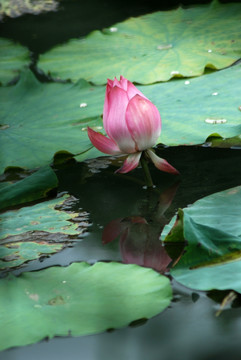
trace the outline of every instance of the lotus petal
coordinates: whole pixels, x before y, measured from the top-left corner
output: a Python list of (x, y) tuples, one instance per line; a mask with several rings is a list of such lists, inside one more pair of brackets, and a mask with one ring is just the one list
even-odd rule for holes
[(90, 140), (95, 147), (100, 151), (107, 154), (113, 155), (120, 154), (121, 152), (116, 143), (112, 140), (103, 135), (104, 134), (99, 133), (88, 127), (88, 135)]
[(140, 152), (136, 152), (138, 153), (130, 154), (126, 159), (122, 167), (115, 172), (118, 173), (127, 173), (132, 170), (136, 168), (138, 166), (140, 159), (142, 153)]
[(179, 174), (179, 171), (177, 170), (172, 166), (164, 159), (157, 156), (152, 150), (149, 149), (146, 151), (148, 155), (153, 162), (156, 167), (160, 170), (166, 172), (174, 174)]

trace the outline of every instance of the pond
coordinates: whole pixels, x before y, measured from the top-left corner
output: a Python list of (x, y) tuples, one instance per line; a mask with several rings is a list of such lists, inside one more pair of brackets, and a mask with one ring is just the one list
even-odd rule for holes
[[(85, 262), (91, 265), (101, 262), (105, 264), (117, 263), (132, 264), (155, 269), (154, 274), (164, 273), (166, 278), (170, 280), (173, 293), (172, 300), (159, 313), (130, 320), (128, 325), (107, 328), (99, 333), (74, 337), (68, 336), (60, 336), (54, 332), (55, 338), (32, 341), (31, 345), (15, 347), (0, 352), (0, 359), (6, 360), (39, 359), (91, 359), (95, 360), (110, 359), (139, 359), (163, 360), (182, 359), (189, 360), (228, 359), (237, 360), (241, 358), (241, 344), (240, 340), (241, 322), (241, 299), (237, 287), (212, 288), (202, 291), (177, 280), (179, 275), (169, 270), (179, 262), (181, 256), (187, 254), (186, 245), (178, 236), (164, 245), (159, 239), (163, 229), (167, 229), (163, 240), (177, 220), (181, 221), (183, 212), (178, 209), (187, 209), (182, 226), (187, 226), (189, 210), (193, 208), (192, 204), (201, 199), (232, 188), (236, 189), (240, 186), (241, 170), (241, 157), (240, 144), (228, 145), (223, 148), (214, 146), (214, 142), (220, 137), (216, 134), (216, 139), (210, 138), (201, 145), (186, 146), (184, 142), (177, 146), (157, 145), (156, 154), (165, 159), (180, 172), (178, 176), (159, 171), (153, 164), (149, 165), (154, 184), (153, 188), (147, 188), (141, 167), (126, 174), (114, 173), (123, 163), (123, 156), (105, 156), (86, 158), (79, 162), (67, 153), (56, 155), (52, 167), (58, 179), (58, 187), (48, 193), (48, 200), (60, 199), (65, 194), (71, 194), (69, 200), (63, 204), (59, 203), (57, 208), (68, 214), (78, 214), (75, 220), (71, 218), (72, 224), (78, 223), (79, 234), (65, 234), (62, 251), (30, 261), (19, 267), (2, 271), (2, 280), (10, 273), (17, 276), (26, 272), (41, 274), (40, 269), (50, 269), (54, 266), (66, 267), (74, 263)], [(2, 36), (17, 41), (31, 50), (31, 69), (40, 82), (47, 84), (53, 80), (36, 68), (39, 55), (70, 39), (85, 36), (93, 30), (107, 28), (132, 16), (138, 16), (160, 10), (175, 8), (179, 4), (174, 1), (161, 5), (154, 1), (147, 2), (99, 1), (82, 2), (83, 1), (61, 1), (58, 11), (39, 15), (26, 15), (13, 19), (6, 19), (1, 25)], [(4, 180), (25, 179), (26, 173), (17, 168), (11, 173), (6, 175)], [(226, 220), (216, 216), (215, 232), (221, 231)], [(233, 206), (227, 203), (235, 215), (240, 217), (241, 211), (234, 199)], [(233, 246), (231, 256), (237, 253), (236, 260), (240, 258), (238, 245)], [(32, 202), (26, 201), (26, 205), (45, 204), (37, 198)], [(110, 267), (108, 277), (115, 279), (115, 269)], [(20, 204), (16, 206), (9, 206), (6, 210), (17, 210), (21, 208)], [(211, 254), (210, 260), (205, 257), (204, 261), (211, 261), (211, 268), (216, 266)], [(120, 300), (118, 304), (120, 308), (128, 305)], [(62, 297), (57, 295), (53, 300), (62, 302)], [(238, 237), (235, 233), (236, 239), (232, 238), (231, 248)], [(11, 298), (13, 306), (17, 308), (16, 302)], [(33, 232), (32, 238), (41, 234)], [(210, 198), (215, 205), (216, 198)], [(214, 275), (207, 273), (211, 280)], [(171, 228), (165, 226), (171, 222)], [(130, 280), (130, 286), (136, 287)], [(32, 292), (32, 300), (36, 301)], [(233, 272), (233, 278), (238, 275)], [(226, 256), (225, 252), (219, 256)], [(62, 156), (68, 154), (63, 160)], [(195, 251), (190, 254), (195, 256)]]

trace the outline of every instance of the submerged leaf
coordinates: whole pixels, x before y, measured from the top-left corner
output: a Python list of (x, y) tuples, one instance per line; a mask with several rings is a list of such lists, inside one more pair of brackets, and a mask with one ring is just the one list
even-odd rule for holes
[(32, 260), (37, 259), (44, 254), (45, 255), (51, 254), (59, 251), (64, 248), (65, 244), (52, 243), (41, 241), (40, 243), (32, 241), (33, 242), (18, 242), (8, 243), (4, 245), (0, 245), (0, 268), (1, 270), (10, 268), (17, 267), (28, 261)]
[(64, 202), (70, 198), (68, 195), (64, 195), (63, 197), (43, 202), (32, 206), (24, 207), (18, 210), (8, 211), (0, 215), (1, 230), (0, 239), (4, 239), (9, 236), (21, 234), (30, 231), (44, 231), (52, 233), (61, 233), (73, 235), (82, 232), (78, 230), (78, 224), (69, 221), (78, 216), (78, 213), (69, 213), (55, 209), (56, 206), (61, 206)]

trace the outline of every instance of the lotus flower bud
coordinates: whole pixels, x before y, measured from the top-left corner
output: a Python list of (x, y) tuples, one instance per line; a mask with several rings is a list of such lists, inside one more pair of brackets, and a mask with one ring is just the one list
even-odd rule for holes
[(103, 114), (103, 122), (107, 137), (95, 131), (88, 127), (88, 135), (93, 145), (100, 151), (104, 153), (113, 155), (118, 154), (129, 154), (121, 168), (117, 172), (125, 173), (130, 171), (138, 166), (142, 152), (145, 150), (147, 155), (160, 170), (177, 174), (179, 172), (171, 166), (166, 160), (160, 158), (150, 150), (156, 143), (161, 133), (161, 118), (158, 110), (155, 105), (150, 102), (130, 81), (121, 76), (119, 82), (116, 78), (107, 82), (106, 91)]

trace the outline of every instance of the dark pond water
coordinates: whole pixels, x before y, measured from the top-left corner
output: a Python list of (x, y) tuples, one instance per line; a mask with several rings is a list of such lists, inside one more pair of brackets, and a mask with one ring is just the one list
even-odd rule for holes
[[(74, 246), (40, 262), (36, 260), (20, 271), (15, 271), (16, 274), (22, 271), (35, 270), (58, 264), (67, 265), (74, 261), (86, 261), (90, 263), (100, 260), (108, 261), (113, 260), (122, 261), (118, 240), (103, 246), (101, 240), (103, 229), (110, 221), (120, 217), (127, 217), (133, 215), (150, 218), (162, 191), (177, 186), (176, 193), (171, 204), (165, 213), (166, 222), (174, 215), (178, 207), (184, 207), (201, 197), (240, 184), (241, 169), (238, 165), (241, 161), (241, 152), (237, 150), (230, 150), (214, 149), (203, 147), (179, 147), (162, 149), (160, 153), (181, 172), (180, 182), (173, 176), (163, 174), (152, 168), (152, 174), (157, 188), (151, 191), (143, 189), (141, 168), (136, 170), (130, 175), (119, 176), (114, 174), (116, 167), (108, 158), (94, 162), (70, 164), (63, 168), (56, 170), (60, 183), (59, 191), (67, 191), (78, 199), (72, 209), (76, 211), (87, 211), (89, 215), (89, 221), (91, 225), (83, 238), (78, 240)], [(226, 359), (240, 359), (241, 351), (240, 333), (241, 329), (241, 308), (237, 306), (224, 311), (218, 318), (215, 315), (220, 305), (214, 300), (225, 295), (219, 292), (209, 294), (189, 290), (173, 282), (174, 292), (174, 299), (169, 308), (159, 315), (138, 326), (121, 329), (97, 335), (74, 338), (57, 338), (22, 348), (12, 349), (1, 353), (0, 358), (6, 360), (39, 359), (111, 359), (114, 353), (116, 359), (183, 359), (187, 360)]]
[[(161, 219), (163, 225), (170, 220), (178, 208), (182, 208), (202, 197), (240, 184), (241, 174), (241, 151), (229, 149), (214, 149), (206, 147), (184, 147), (161, 148), (157, 151), (182, 173), (180, 178), (161, 173), (152, 166), (151, 170), (156, 188), (150, 191), (144, 189), (142, 170), (138, 169), (127, 175), (115, 175), (116, 162), (108, 158), (82, 163), (70, 163), (55, 169), (59, 180), (59, 192), (67, 191), (77, 199), (71, 209), (77, 211), (87, 211), (89, 226), (84, 236), (76, 241), (74, 246), (66, 249), (62, 252), (44, 260), (32, 262), (22, 270), (16, 272), (35, 270), (54, 265), (67, 265), (74, 261), (85, 261), (92, 263), (99, 261), (122, 261), (118, 240), (102, 245), (102, 235), (104, 227), (112, 220), (134, 216), (139, 216), (152, 221), (161, 195), (171, 188), (170, 206), (166, 207)], [(206, 293), (193, 291), (181, 286), (173, 281), (174, 299), (169, 308), (159, 315), (142, 324), (96, 335), (76, 338), (57, 338), (22, 348), (13, 349), (0, 353), (0, 359), (7, 360), (45, 359), (98, 360), (107, 359), (126, 360), (206, 360), (241, 359), (241, 308), (238, 303), (224, 311), (218, 316), (214, 316), (219, 308), (217, 300), (225, 295), (219, 292)], [(38, 16), (25, 16), (21, 18), (7, 21), (1, 25), (2, 35), (19, 41), (33, 50), (33, 58), (36, 59), (39, 53), (70, 38), (85, 35), (92, 30), (107, 27), (130, 16), (143, 14), (160, 9), (168, 8), (166, 4), (161, 5), (154, 1), (127, 2), (119, 1), (90, 1), (85, 4), (81, 1), (62, 1), (59, 12)], [(174, 6), (177, 2), (171, 1), (168, 6)]]

